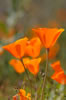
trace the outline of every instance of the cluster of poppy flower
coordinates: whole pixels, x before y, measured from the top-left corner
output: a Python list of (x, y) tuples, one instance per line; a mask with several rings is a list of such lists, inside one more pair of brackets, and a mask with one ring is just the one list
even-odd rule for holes
[[(21, 73), (25, 71), (24, 67), (21, 61), (22, 60), (25, 66), (25, 68), (29, 70), (32, 74), (36, 75), (39, 71), (39, 63), (41, 62), (41, 58), (39, 57), (40, 58), (36, 58), (39, 56), (41, 48), (41, 45), (47, 49), (51, 49), (49, 48), (53, 47), (60, 35), (64, 30), (65, 29), (50, 28), (39, 28), (35, 29), (31, 29), (38, 35), (36, 36), (39, 36), (34, 38), (29, 41), (28, 38), (25, 37), (25, 38), (18, 40), (15, 42), (11, 44), (4, 46), (3, 47), (4, 49), (8, 51), (15, 57), (19, 59), (20, 60), (12, 59), (10, 62), (10, 63), (18, 73)], [(61, 68), (60, 61), (56, 61), (58, 62), (53, 62), (55, 63), (51, 64), (51, 66), (55, 71), (55, 72), (51, 77), (52, 79), (57, 81), (58, 82), (62, 84), (66, 84), (66, 75), (64, 73), (63, 69)], [(31, 59), (29, 58), (29, 56), (33, 58)], [(50, 57), (50, 52), (49, 55)], [(27, 55), (28, 57), (26, 57)], [(15, 98), (14, 100), (16, 100)], [(20, 100), (22, 100), (21, 98)], [(24, 57), (26, 58), (23, 58)]]
[[(28, 42), (28, 38), (25, 37), (25, 38), (18, 40), (17, 41), (13, 43), (3, 47), (4, 49), (9, 51), (13, 56), (19, 59), (20, 60), (13, 59), (9, 62), (14, 68), (16, 71), (16, 72), (21, 73), (25, 71), (24, 67), (21, 61), (22, 59), (25, 66), (25, 68), (26, 68), (35, 75), (36, 74), (39, 72), (39, 64), (41, 60), (41, 58), (35, 58), (39, 55), (40, 51), (41, 43), (39, 38), (34, 38), (29, 41)], [(32, 59), (28, 58), (30, 57), (25, 57), (28, 56), (32, 57)], [(26, 58), (23, 58), (24, 57)]]
[[(34, 32), (35, 30), (35, 32), (38, 36), (40, 39), (42, 43), (45, 48), (51, 48), (53, 46), (60, 35), (64, 30), (65, 29), (56, 29), (58, 28), (54, 29), (56, 28), (51, 29), (47, 28), (49, 29), (45, 28), (40, 28), (36, 29), (33, 29)], [(51, 64), (52, 68), (56, 71), (55, 72), (51, 77), (52, 79), (57, 81), (58, 82), (62, 84), (66, 84), (66, 75), (65, 75), (63, 70), (60, 65), (60, 61), (59, 60), (59, 65), (56, 61), (54, 64)], [(57, 68), (57, 66), (58, 66), (58, 67)], [(60, 69), (61, 69), (61, 70), (60, 71)]]

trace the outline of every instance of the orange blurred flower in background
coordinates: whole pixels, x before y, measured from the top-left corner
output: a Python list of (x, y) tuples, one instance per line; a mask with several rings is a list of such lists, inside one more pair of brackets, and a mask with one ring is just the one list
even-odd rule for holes
[[(50, 59), (54, 59), (57, 55), (60, 49), (60, 47), (59, 43), (56, 43), (54, 46), (49, 49), (48, 59), (49, 58)], [(46, 60), (46, 53), (44, 53), (41, 57), (42, 61), (41, 59), (42, 62)]]
[(13, 28), (12, 28), (8, 30), (8, 34), (7, 37), (9, 38), (13, 37), (16, 33), (16, 30)]
[(32, 29), (37, 35), (40, 39), (42, 43), (45, 48), (49, 48), (53, 46), (62, 32), (65, 30), (61, 28), (62, 29), (52, 28), (38, 28), (36, 29)]
[(4, 52), (4, 50), (1, 46), (0, 48), (0, 54), (1, 56)]
[(59, 21), (58, 23), (56, 20), (51, 20), (49, 21), (48, 22), (48, 27), (54, 28), (55, 27), (60, 27)]
[[(39, 71), (39, 64), (41, 60), (41, 58), (31, 59), (27, 58), (23, 58), (23, 62), (25, 66), (25, 68), (29, 70), (32, 74), (36, 75)], [(16, 72), (21, 73), (23, 73), (25, 70), (23, 65), (21, 61), (19, 60), (13, 59), (11, 60), (10, 60), (9, 64), (12, 65)]]
[(62, 84), (66, 84), (66, 74), (65, 76), (64, 71), (61, 67), (60, 61), (56, 61), (58, 62), (53, 62), (55, 63), (51, 64), (51, 66), (54, 70), (55, 72), (51, 77), (52, 79), (57, 81), (58, 83)]
[(62, 8), (57, 11), (57, 15), (56, 15), (58, 19), (59, 20), (63, 22), (65, 22), (66, 20), (66, 9)]
[[(15, 28), (11, 28), (7, 29), (8, 28), (3, 29), (2, 30), (0, 26), (0, 39), (4, 42), (10, 42), (14, 40), (14, 35), (15, 37), (16, 32)], [(4, 23), (3, 25), (5, 25)]]

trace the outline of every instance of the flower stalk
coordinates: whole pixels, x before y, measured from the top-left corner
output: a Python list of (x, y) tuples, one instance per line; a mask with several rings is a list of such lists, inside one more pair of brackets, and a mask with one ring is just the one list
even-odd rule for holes
[(29, 83), (31, 87), (31, 95), (32, 93), (32, 86), (31, 81), (29, 77), (28, 73), (25, 67), (23, 60), (21, 58), (21, 61), (23, 65), (26, 75), (29, 81)]
[(47, 47), (46, 52), (46, 66), (45, 71), (45, 75), (43, 79), (42, 92), (41, 96), (41, 100), (44, 100), (44, 92), (46, 83), (46, 79), (48, 70), (48, 57), (49, 49)]
[(26, 70), (23, 60), (21, 58), (21, 61), (23, 65), (25, 72), (27, 76), (28, 80), (30, 80), (29, 77), (29, 76)]

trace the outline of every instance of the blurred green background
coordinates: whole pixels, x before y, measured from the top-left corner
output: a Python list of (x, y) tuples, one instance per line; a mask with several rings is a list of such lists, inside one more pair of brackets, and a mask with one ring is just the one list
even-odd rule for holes
[[(50, 64), (53, 61), (60, 60), (61, 62), (62, 68), (64, 69), (65, 75), (66, 73), (66, 0), (0, 0), (0, 100), (11, 100), (13, 95), (17, 94), (18, 88), (25, 88), (25, 86), (27, 86), (26, 91), (30, 91), (29, 86), (29, 84), (26, 85), (26, 81), (28, 82), (27, 78), (26, 77), (25, 73), (24, 73), (20, 75), (14, 71), (14, 70), (9, 64), (10, 59), (15, 58), (8, 53), (9, 52), (4, 52), (1, 47), (6, 44), (12, 43), (13, 42), (18, 39), (23, 37), (26, 36), (30, 38), (33, 36), (32, 32), (32, 28), (41, 27), (48, 27), (52, 28), (55, 27), (60, 28), (64, 28), (65, 30), (61, 36), (60, 37), (58, 41), (60, 46), (60, 50), (56, 57), (52, 60), (50, 60)], [(66, 86), (61, 85), (56, 82), (51, 80), (49, 76), (48, 78), (48, 83), (46, 87), (46, 100), (66, 100)], [(34, 98), (36, 94), (35, 92), (39, 85), (40, 86), (42, 82), (42, 77), (40, 73), (43, 69), (44, 71), (45, 62), (45, 61), (40, 64), (41, 69), (36, 79), (32, 74), (28, 72), (32, 80), (34, 87), (35, 87), (33, 91), (33, 96)], [(52, 71), (50, 67), (49, 69), (48, 76), (53, 74), (51, 74), (53, 70)], [(39, 95), (40, 97), (41, 90), (39, 91)], [(42, 52), (40, 55), (41, 56)]]

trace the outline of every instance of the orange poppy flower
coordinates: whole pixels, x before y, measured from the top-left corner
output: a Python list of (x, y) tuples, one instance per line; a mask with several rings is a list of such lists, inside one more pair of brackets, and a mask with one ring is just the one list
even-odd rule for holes
[(26, 55), (30, 56), (35, 57), (39, 56), (40, 53), (41, 43), (40, 39), (37, 37), (35, 38), (34, 38), (29, 41), (27, 41), (26, 49), (25, 54), (26, 52)]
[[(41, 58), (34, 59), (24, 58), (23, 61), (26, 69), (28, 69), (32, 74), (36, 75), (39, 71), (39, 64), (41, 60)], [(9, 63), (11, 64), (9, 65), (12, 65), (14, 67), (15, 71), (19, 73), (23, 73), (25, 71), (24, 68), (24, 67), (21, 61), (19, 60), (12, 59)]]
[(8, 51), (14, 56), (17, 58), (20, 58), (24, 56), (26, 45), (26, 41), (27, 43), (28, 38), (25, 37), (25, 38), (18, 40), (15, 42), (5, 46), (3, 46), (4, 49)]
[(23, 60), (26, 67), (32, 74), (36, 75), (39, 71), (39, 64), (41, 60), (41, 58), (32, 59), (26, 58)]
[(25, 90), (21, 89), (20, 88), (18, 95), (17, 93), (14, 97), (13, 95), (13, 100), (18, 100), (17, 97), (21, 97), (20, 98), (19, 100), (31, 100), (31, 94), (29, 92), (26, 96), (26, 94)]
[[(55, 58), (57, 55), (59, 51), (60, 47), (60, 46), (57, 42), (54, 46), (49, 49), (49, 51), (48, 58), (51, 59)], [(46, 59), (46, 53), (44, 53), (41, 57), (42, 61), (45, 61)]]
[(38, 36), (40, 39), (45, 48), (49, 48), (53, 46), (60, 35), (64, 30), (65, 29), (60, 28), (62, 29), (52, 28), (38, 28), (36, 29), (32, 29)]
[(20, 100), (31, 100), (31, 94), (29, 92), (26, 96), (26, 94), (25, 90), (21, 89), (20, 89), (18, 94), (20, 95)]
[(58, 61), (52, 64), (51, 63), (51, 67), (54, 69), (55, 73), (50, 77), (54, 80), (55, 80), (61, 84), (66, 84), (66, 75), (64, 73), (63, 69), (61, 68), (60, 61)]
[(10, 59), (9, 65), (10, 63), (11, 67), (12, 65), (16, 72), (17, 72), (21, 74), (22, 73), (25, 71), (23, 66), (20, 60), (12, 59), (11, 61)]

